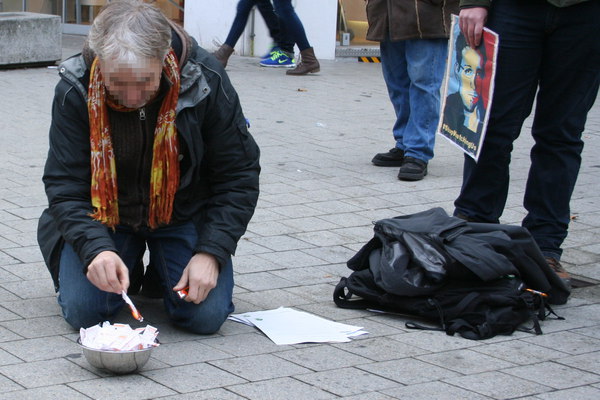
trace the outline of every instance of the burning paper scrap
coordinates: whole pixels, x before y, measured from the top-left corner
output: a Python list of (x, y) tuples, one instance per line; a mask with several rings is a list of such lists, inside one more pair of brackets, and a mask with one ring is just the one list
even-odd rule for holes
[(99, 324), (86, 329), (80, 328), (80, 339), (83, 346), (99, 350), (120, 351), (127, 351), (140, 350), (151, 347), (156, 347), (159, 345), (157, 341), (158, 331), (155, 327), (148, 325), (144, 328), (132, 329), (128, 324), (116, 324), (112, 325), (108, 322), (104, 322), (103, 324)]
[(121, 295), (124, 300), (128, 305), (130, 308), (133, 317), (140, 322), (143, 321), (143, 318), (125, 291), (122, 291)]

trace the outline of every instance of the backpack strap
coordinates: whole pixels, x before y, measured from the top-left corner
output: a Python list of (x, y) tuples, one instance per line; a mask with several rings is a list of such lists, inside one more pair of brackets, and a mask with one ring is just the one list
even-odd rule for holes
[(365, 299), (355, 300), (351, 300), (353, 293), (349, 289), (347, 285), (347, 277), (342, 277), (339, 282), (336, 286), (334, 290), (333, 297), (334, 302), (338, 307), (348, 309), (367, 309), (372, 304)]

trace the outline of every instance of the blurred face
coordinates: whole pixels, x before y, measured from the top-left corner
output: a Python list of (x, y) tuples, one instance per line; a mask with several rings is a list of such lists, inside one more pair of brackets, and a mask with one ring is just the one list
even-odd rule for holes
[(464, 107), (467, 111), (472, 112), (475, 108), (478, 101), (480, 101), (479, 95), (477, 92), (477, 83), (478, 79), (481, 75), (482, 69), (481, 56), (473, 49), (469, 47), (465, 47), (462, 52), (462, 59), (461, 64), (458, 68), (458, 72), (461, 84), (460, 93)]
[(140, 108), (148, 103), (156, 94), (159, 89), (162, 71), (162, 61), (157, 59), (144, 59), (134, 63), (111, 60), (100, 60), (100, 70), (102, 74), (105, 86), (109, 95), (120, 105), (130, 108)]

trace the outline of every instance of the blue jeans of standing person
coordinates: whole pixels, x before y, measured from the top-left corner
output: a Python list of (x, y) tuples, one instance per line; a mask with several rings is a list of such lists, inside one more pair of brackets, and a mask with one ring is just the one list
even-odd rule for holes
[(566, 238), (570, 215), (569, 203), (579, 171), (583, 146), (582, 136), (588, 112), (593, 104), (598, 91), (600, 78), (600, 0), (593, 0), (564, 8), (557, 8), (542, 0), (500, 0), (492, 2), (487, 26), (498, 33), (500, 38), (494, 94), (489, 122), (481, 154), (477, 163), (465, 156), (463, 183), (460, 195), (455, 202), (455, 215), (461, 214), (477, 221), (497, 223), (505, 206), (509, 185), (509, 166), (514, 140), (518, 137), (525, 119), (530, 114), (538, 87), (537, 101), (531, 133), (535, 142), (530, 154), (531, 163), (524, 196), (524, 206), (528, 213), (522, 223), (531, 233), (544, 255), (560, 260), (562, 242)]
[(404, 151), (405, 155), (427, 162), (432, 158), (436, 131), (439, 119), (440, 99), (440, 89), (443, 78), (447, 52), (447, 39), (421, 39), (394, 41), (388, 40), (380, 42), (382, 71), (397, 118), (393, 128), (393, 134), (396, 141), (396, 147)]
[(281, 25), (285, 25), (285, 28), (288, 35), (298, 47), (301, 52), (311, 47), (308, 40), (302, 23), (295, 11), (293, 6), (290, 0), (273, 0), (273, 3), (275, 11), (280, 20)]
[[(192, 332), (202, 334), (210, 334), (216, 332), (234, 309), (232, 301), (233, 275), (231, 260), (225, 265), (221, 265), (216, 287), (210, 291), (206, 299), (198, 305), (181, 300), (172, 289), (179, 280), (185, 267), (194, 254), (193, 250), (197, 240), (197, 232), (194, 224), (190, 222), (157, 229), (153, 231), (141, 231), (135, 232), (128, 228), (119, 226), (111, 234), (121, 258), (131, 271), (144, 252), (147, 244), (150, 254), (150, 260), (160, 278), (163, 289), (163, 299), (167, 313), (175, 325)], [(95, 287), (85, 276), (82, 263), (70, 245), (65, 244), (61, 254), (59, 277), (59, 291), (58, 302), (62, 309), (63, 315), (67, 322), (76, 329), (89, 327), (107, 320), (111, 322), (125, 304), (120, 295), (103, 291)]]
[(294, 50), (294, 42), (288, 36), (284, 23), (281, 23), (274, 11), (273, 5), (270, 0), (239, 0), (237, 7), (237, 12), (227, 37), (224, 43), (231, 47), (235, 46), (246, 26), (251, 9), (256, 5), (268, 28), (270, 35), (276, 44), (284, 51), (292, 54)]

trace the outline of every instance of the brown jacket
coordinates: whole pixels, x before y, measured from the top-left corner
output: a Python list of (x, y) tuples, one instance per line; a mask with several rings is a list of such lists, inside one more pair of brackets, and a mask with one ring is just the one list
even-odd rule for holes
[(374, 41), (384, 41), (388, 35), (392, 41), (396, 41), (408, 39), (426, 39), (445, 38), (449, 37), (451, 24), (450, 19), (450, 14), (459, 14), (459, 0), (368, 0), (367, 6), (367, 16), (369, 27), (366, 39)]

